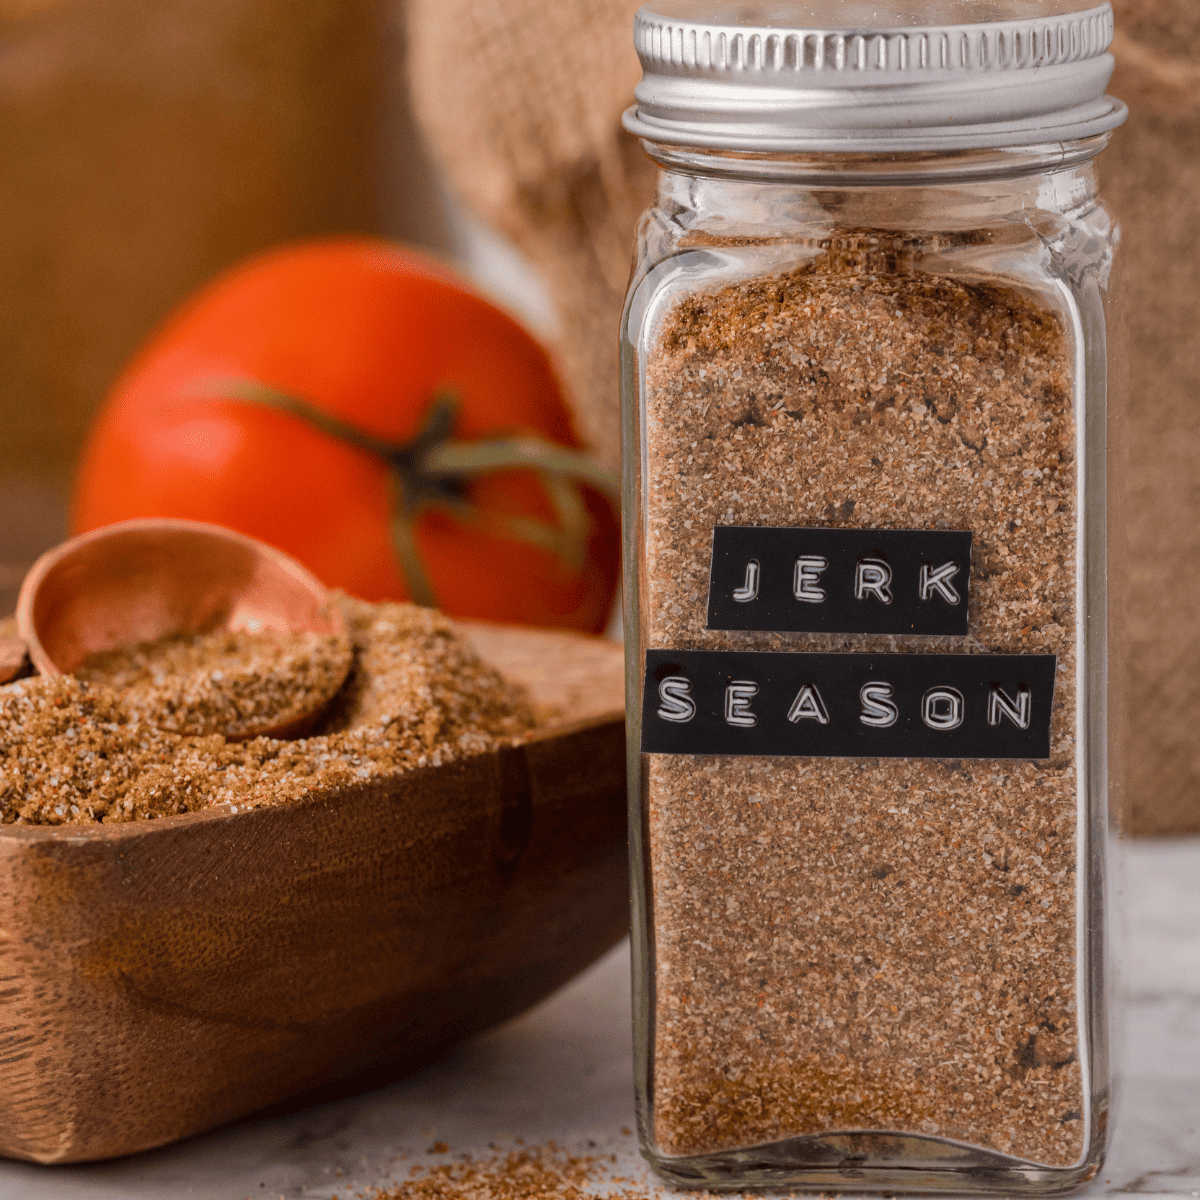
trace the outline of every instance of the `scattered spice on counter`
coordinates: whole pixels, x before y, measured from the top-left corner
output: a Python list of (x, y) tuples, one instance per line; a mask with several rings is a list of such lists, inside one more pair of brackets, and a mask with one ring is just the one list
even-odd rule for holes
[[(1014, 288), (932, 275), (856, 255), (849, 236), (844, 245), (795, 270), (685, 297), (664, 315), (645, 365), (647, 414), (646, 645), (652, 648), (938, 653), (1054, 653), (1058, 660), (1049, 761), (648, 755), (648, 830), (656, 979), (652, 1076), (654, 1139), (664, 1155), (695, 1155), (839, 1130), (892, 1130), (938, 1136), (1061, 1167), (1082, 1153), (1083, 1095), (1076, 1030), (1075, 463), (1071, 344), (1057, 315)], [(971, 530), (975, 538), (968, 637), (723, 632), (705, 629), (713, 528), (722, 524)]]
[(645, 1187), (631, 1187), (629, 1180), (612, 1175), (613, 1155), (577, 1155), (551, 1144), (541, 1147), (525, 1147), (479, 1160), (464, 1155), (451, 1162), (412, 1166), (409, 1179), (384, 1191), (370, 1193), (370, 1200), (512, 1200), (579, 1200), (602, 1196), (612, 1200), (650, 1200)]
[(262, 738), (234, 744), (215, 734), (197, 737), (168, 732), (155, 725), (139, 700), (130, 707), (119, 690), (69, 676), (29, 678), (0, 688), (0, 822), (39, 824), (143, 819), (229, 804), (239, 809), (292, 801), (367, 780), (452, 761), (527, 735), (536, 723), (525, 693), (481, 660), (440, 613), (406, 604), (369, 604), (342, 597), (354, 659), (349, 678), (310, 737), (290, 741)]
[(305, 631), (214, 630), (209, 632), (169, 635), (156, 640), (90, 654), (72, 673), (81, 681), (109, 686), (121, 694), (125, 711), (168, 732), (196, 736), (220, 733), (233, 740), (292, 721), (317, 708), (336, 690), (348, 671), (353, 650), (346, 636)]

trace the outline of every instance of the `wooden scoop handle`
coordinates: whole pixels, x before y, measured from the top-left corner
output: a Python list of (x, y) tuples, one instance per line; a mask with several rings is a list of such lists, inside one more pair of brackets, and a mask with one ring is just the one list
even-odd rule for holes
[(25, 642), (20, 637), (0, 635), (0, 686), (32, 673), (32, 668), (29, 661)]

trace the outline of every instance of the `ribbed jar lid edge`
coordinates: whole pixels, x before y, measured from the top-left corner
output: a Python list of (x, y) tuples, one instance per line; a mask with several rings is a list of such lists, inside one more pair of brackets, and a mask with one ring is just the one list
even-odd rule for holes
[(1113, 34), (1112, 5), (1105, 3), (1076, 13), (1035, 19), (887, 29), (818, 29), (712, 25), (659, 16), (647, 5), (635, 18), (635, 41), (644, 71), (633, 108), (625, 114), (624, 126), (638, 136), (659, 143), (740, 150), (906, 150), (996, 148), (1087, 137), (1112, 130), (1126, 118), (1126, 106), (1104, 93), (1115, 63), (1109, 49)]

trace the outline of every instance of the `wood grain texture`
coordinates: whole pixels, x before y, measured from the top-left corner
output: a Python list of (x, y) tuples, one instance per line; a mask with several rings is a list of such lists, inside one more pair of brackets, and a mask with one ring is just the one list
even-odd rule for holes
[(471, 636), (484, 653), (547, 704), (575, 695), (574, 722), (548, 729), (524, 745), (282, 806), (233, 814), (223, 809), (124, 825), (0, 828), (0, 1153), (43, 1162), (71, 1162), (124, 1154), (172, 1141), (296, 1094), (373, 1068), (418, 1066), (455, 1042), (516, 1014), (553, 991), (620, 939), (627, 927), (623, 705), (619, 647), (567, 635), (478, 629)]

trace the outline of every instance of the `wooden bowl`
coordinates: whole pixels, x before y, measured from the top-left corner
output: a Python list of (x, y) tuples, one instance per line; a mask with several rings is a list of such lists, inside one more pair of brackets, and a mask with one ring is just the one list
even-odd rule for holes
[(523, 745), (290, 805), (230, 813), (226, 808), (127, 824), (54, 827), (0, 825), (0, 1153), (49, 1164), (105, 1158), (158, 1146), (314, 1088), (373, 1069), (403, 1070), (422, 1064), (456, 1042), (521, 1012), (556, 989), (618, 941), (628, 929), (622, 657), (618, 646), (569, 634), (464, 626), (482, 655), (545, 702), (563, 705), (566, 719)]

